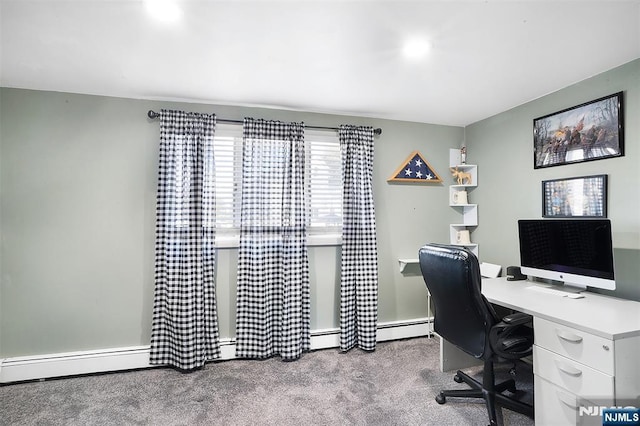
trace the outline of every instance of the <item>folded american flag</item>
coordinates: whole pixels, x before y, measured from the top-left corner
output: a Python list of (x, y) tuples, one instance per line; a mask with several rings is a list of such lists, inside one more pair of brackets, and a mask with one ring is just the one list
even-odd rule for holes
[(402, 182), (413, 182), (434, 183), (441, 182), (441, 179), (419, 152), (415, 150), (405, 161), (402, 166), (398, 168), (388, 180), (389, 181)]

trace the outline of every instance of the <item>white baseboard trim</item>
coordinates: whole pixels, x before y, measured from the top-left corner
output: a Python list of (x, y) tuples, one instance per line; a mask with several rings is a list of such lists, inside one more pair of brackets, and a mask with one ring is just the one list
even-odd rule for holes
[[(150, 346), (135, 346), (130, 347), (30, 356), (0, 359), (0, 383), (8, 383), (59, 377), (156, 367), (149, 363)], [(431, 325), (431, 318), (421, 318), (416, 320), (381, 323), (378, 325), (377, 342), (425, 336), (430, 335)], [(339, 347), (339, 328), (311, 331), (311, 350), (325, 349)], [(235, 359), (235, 339), (223, 339), (220, 343), (221, 355), (220, 360), (228, 360)]]
[(149, 346), (137, 346), (112, 349), (86, 351), (22, 357), (7, 358), (0, 360), (0, 383), (40, 379), (55, 377), (86, 374), (143, 368), (149, 367)]

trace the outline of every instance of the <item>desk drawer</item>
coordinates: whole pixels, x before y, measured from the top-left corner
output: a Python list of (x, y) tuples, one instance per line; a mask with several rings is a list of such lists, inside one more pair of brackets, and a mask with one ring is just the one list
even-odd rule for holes
[(534, 317), (534, 328), (535, 344), (540, 347), (547, 349), (610, 375), (614, 375), (614, 346), (613, 341), (546, 320)]
[[(534, 389), (535, 423), (540, 425), (551, 426), (571, 425), (588, 426), (602, 426), (602, 419), (600, 415), (591, 415), (592, 411), (584, 411), (596, 405), (586, 400), (582, 400), (571, 393), (545, 380), (538, 376), (534, 376)], [(583, 410), (579, 409), (584, 406)]]
[(586, 398), (590, 400), (601, 400), (608, 399), (613, 401), (614, 393), (614, 379), (612, 375), (608, 375), (575, 361), (534, 345), (533, 351), (534, 361), (534, 374), (535, 374), (559, 386), (580, 397)]

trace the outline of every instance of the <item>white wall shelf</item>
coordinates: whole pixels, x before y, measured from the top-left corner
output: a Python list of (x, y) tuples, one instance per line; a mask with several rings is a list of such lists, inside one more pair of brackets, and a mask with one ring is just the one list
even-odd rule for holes
[[(468, 184), (466, 180), (461, 184), (456, 183), (449, 186), (449, 206), (457, 210), (462, 215), (462, 222), (450, 224), (450, 244), (463, 246), (469, 248), (478, 257), (478, 245), (472, 242), (472, 237), (469, 243), (459, 243), (458, 236), (460, 231), (468, 231), (471, 237), (473, 229), (478, 225), (478, 204), (469, 203), (471, 196), (471, 191), (478, 185), (478, 174), (476, 165), (464, 164), (460, 164), (460, 151), (457, 149), (450, 149), (450, 168), (469, 173), (471, 178)], [(466, 192), (466, 202), (460, 200), (462, 193)]]
[(417, 264), (419, 263), (419, 259), (415, 258), (401, 258), (397, 260), (399, 264), (399, 269), (401, 273), (405, 271), (406, 266), (410, 264)]

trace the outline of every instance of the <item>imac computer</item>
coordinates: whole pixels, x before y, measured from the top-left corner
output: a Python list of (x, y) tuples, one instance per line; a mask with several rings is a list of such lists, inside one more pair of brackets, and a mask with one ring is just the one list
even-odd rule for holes
[(611, 226), (609, 219), (579, 219), (524, 219), (518, 221), (521, 269), (523, 275), (562, 282), (562, 291), (573, 292), (584, 290), (589, 287), (611, 290), (615, 290), (613, 250)]

